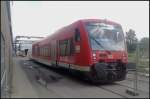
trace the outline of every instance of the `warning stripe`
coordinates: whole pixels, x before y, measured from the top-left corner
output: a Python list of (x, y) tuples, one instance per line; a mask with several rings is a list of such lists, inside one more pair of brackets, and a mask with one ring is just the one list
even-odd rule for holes
[[(66, 63), (62, 62), (58, 62), (58, 65), (62, 67), (70, 69), (69, 68), (71, 69), (83, 71), (90, 71), (90, 67), (88, 66), (83, 66), (71, 64)], [(38, 58), (33, 58), (33, 57), (31, 58), (41, 63), (51, 66), (51, 61), (50, 60), (46, 60)]]

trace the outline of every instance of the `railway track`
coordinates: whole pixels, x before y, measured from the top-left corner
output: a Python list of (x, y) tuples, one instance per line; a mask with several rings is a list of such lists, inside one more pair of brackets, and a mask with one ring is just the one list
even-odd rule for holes
[[(116, 82), (112, 84), (115, 84), (111, 86), (113, 87), (109, 86), (111, 87), (103, 86), (98, 86), (98, 87), (110, 92), (111, 92), (122, 97), (123, 98), (133, 98), (133, 97), (129, 95), (125, 92), (127, 89), (135, 90), (133, 89), (135, 88), (127, 85), (125, 85), (122, 83)], [(136, 79), (142, 83), (144, 83), (148, 84), (149, 82), (149, 80), (146, 80)], [(147, 94), (149, 94), (149, 92), (143, 90), (142, 91), (139, 87), (137, 91), (140, 93), (143, 92)], [(131, 81), (129, 82), (133, 81), (134, 83), (134, 78), (131, 77), (127, 77), (126, 80), (127, 81)], [(122, 90), (115, 90), (116, 87), (120, 87), (123, 91), (124, 89), (124, 92), (122, 91), (123, 92), (119, 92)], [(134, 74), (133, 72), (132, 74)], [(134, 77), (134, 75), (132, 76)]]
[[(98, 86), (98, 88), (100, 88), (104, 90), (112, 93), (124, 98), (128, 98), (124, 95), (120, 94), (117, 92), (113, 91), (108, 88), (106, 88), (102, 86)], [(32, 67), (28, 66), (30, 67), (27, 67), (32, 69), (30, 70), (34, 69), (34, 66)], [(44, 67), (38, 66), (38, 68), (46, 68)], [(25, 63), (27, 65), (30, 63)], [(48, 87), (47, 89), (49, 90)], [(32, 63), (31, 64), (32, 66)]]
[[(138, 76), (140, 76), (148, 78), (150, 76), (145, 76), (143, 73), (143, 75), (138, 72), (138, 74), (137, 72)], [(134, 76), (134, 72), (128, 72), (128, 74), (133, 74)]]
[(129, 98), (127, 96), (119, 93), (111, 89), (104, 87), (100, 86), (102, 87), (99, 86), (98, 87), (102, 89), (110, 92), (117, 95), (121, 96), (123, 98)]
[[(134, 89), (134, 88), (123, 84), (117, 83), (116, 82), (117, 85), (122, 86), (123, 86), (130, 89)], [(140, 89), (138, 89), (138, 91), (146, 93), (149, 93)]]
[[(134, 90), (134, 88), (126, 85), (122, 84), (115, 82), (117, 83), (113, 83), (113, 85), (109, 85), (103, 86), (105, 85), (101, 86), (97, 86), (97, 87), (110, 92), (117, 95), (122, 97), (123, 98), (137, 98), (126, 93), (126, 91), (127, 89)], [(148, 94), (150, 93), (139, 89), (137, 90), (139, 93), (143, 92), (147, 94)]]
[[(109, 92), (110, 92), (123, 98), (131, 98), (131, 96), (126, 93), (125, 94), (126, 89), (132, 89), (134, 88), (129, 86), (116, 82), (118, 83), (114, 83), (110, 85), (103, 85), (99, 86), (101, 85), (95, 86), (97, 87)], [(127, 78), (127, 81), (131, 81), (134, 79), (130, 78)], [(140, 82), (146, 82), (147, 84), (147, 81), (143, 81), (139, 79)], [(31, 65), (34, 67), (33, 65), (35, 64), (31, 62), (30, 66)], [(39, 68), (45, 68), (43, 67), (39, 65)], [(142, 91), (143, 93), (143, 90), (137, 90), (141, 92)], [(144, 92), (147, 93), (148, 95), (148, 92)], [(28, 64), (29, 63), (25, 64), (28, 65)]]
[[(149, 83), (149, 81), (138, 79), (137, 78), (138, 81), (146, 83)], [(126, 80), (130, 81), (134, 81), (134, 79), (132, 78), (126, 78)]]

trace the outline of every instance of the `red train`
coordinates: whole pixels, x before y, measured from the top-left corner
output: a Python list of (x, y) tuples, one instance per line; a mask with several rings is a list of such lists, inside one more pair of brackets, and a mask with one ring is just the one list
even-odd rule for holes
[(79, 20), (67, 26), (60, 29), (51, 35), (45, 38), (44, 39), (34, 43), (32, 46), (32, 59), (33, 59), (39, 62), (55, 67), (63, 67), (71, 70), (72, 71), (76, 71), (81, 73), (85, 75), (84, 77), (85, 77), (91, 81), (96, 82), (111, 82), (124, 80), (126, 77), (126, 66), (128, 62), (128, 58), (126, 46), (125, 41), (125, 39), (121, 25), (117, 23), (111, 21), (98, 19), (86, 19), (82, 20)]

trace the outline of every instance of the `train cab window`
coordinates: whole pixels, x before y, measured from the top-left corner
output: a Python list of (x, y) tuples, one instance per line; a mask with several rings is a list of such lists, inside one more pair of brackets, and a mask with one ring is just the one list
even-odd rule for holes
[(76, 28), (75, 31), (75, 41), (78, 42), (80, 41), (81, 37), (80, 36), (80, 32), (78, 28)]

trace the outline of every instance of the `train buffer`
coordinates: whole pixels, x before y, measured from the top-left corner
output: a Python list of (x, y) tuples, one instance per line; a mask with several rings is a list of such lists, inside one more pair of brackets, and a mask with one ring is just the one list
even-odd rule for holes
[(59, 75), (55, 73), (44, 68), (36, 67), (34, 67), (36, 73), (35, 74), (35, 78), (39, 83), (43, 85), (47, 88), (48, 83), (56, 82), (60, 80), (61, 78), (62, 80), (62, 76)]

